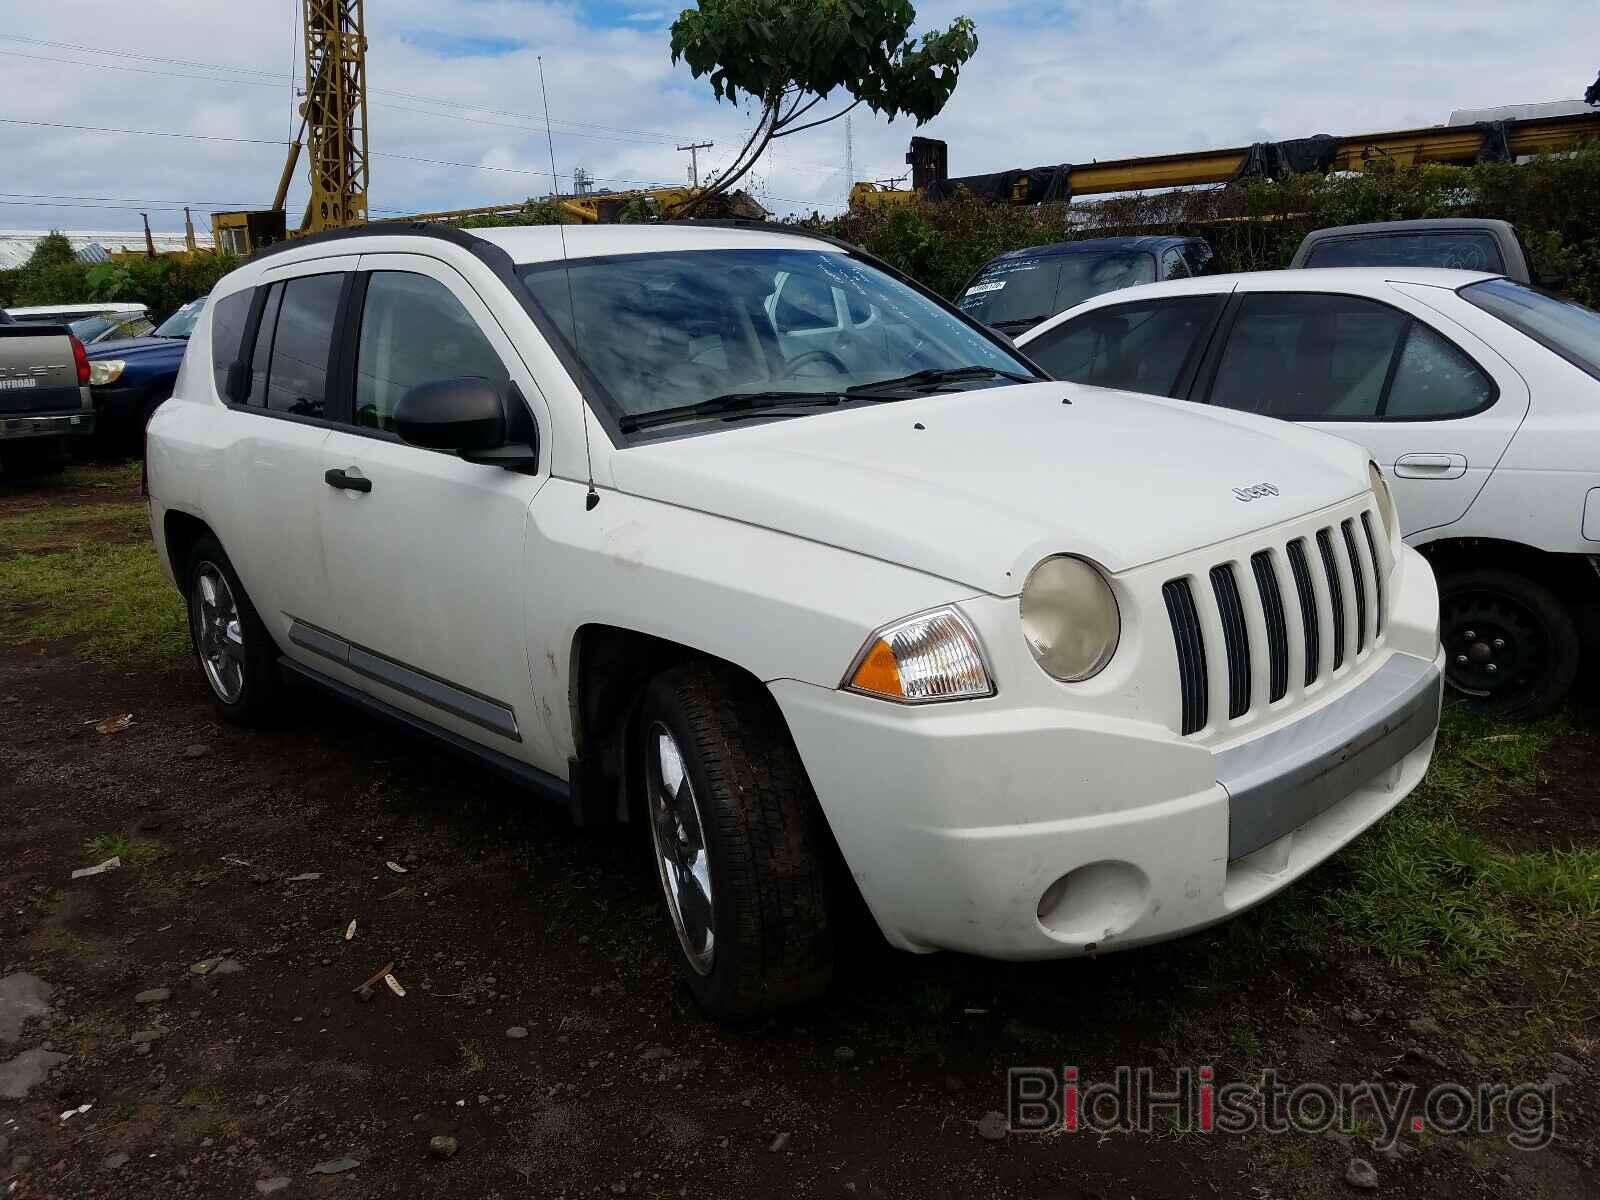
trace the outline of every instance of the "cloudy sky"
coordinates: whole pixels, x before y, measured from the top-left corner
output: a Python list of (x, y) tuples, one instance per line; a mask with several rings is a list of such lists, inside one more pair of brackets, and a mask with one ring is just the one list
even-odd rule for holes
[[(1070, 0), (1061, 3), (929, 0), (918, 4), (920, 29), (966, 14), (976, 19), (981, 46), (946, 111), (923, 131), (949, 141), (952, 174), (1221, 146), (1325, 132), (1340, 134), (1444, 122), (1453, 109), (1579, 97), (1600, 66), (1600, 41), (1591, 0), (1299, 0)], [(0, 229), (137, 229), (142, 208), (158, 230), (182, 230), (182, 204), (194, 206), (201, 229), (210, 209), (268, 205), (291, 129), (291, 71), (299, 77), (298, 0), (7, 0), (0, 40)], [(607, 188), (682, 181), (689, 161), (676, 144), (711, 140), (701, 171), (737, 150), (751, 114), (713, 102), (709, 88), (670, 63), (668, 28), (678, 6), (646, 0), (564, 4), (526, 0), (367, 0), (372, 211), (402, 213), (515, 200), (551, 190), (537, 67), (542, 54), (563, 189), (580, 165)], [(761, 165), (753, 190), (775, 211), (838, 211), (850, 184), (844, 121), (783, 141)], [(857, 179), (900, 175), (911, 123), (886, 124), (858, 110), (850, 125)], [(289, 200), (296, 213), (308, 192), (303, 162)]]

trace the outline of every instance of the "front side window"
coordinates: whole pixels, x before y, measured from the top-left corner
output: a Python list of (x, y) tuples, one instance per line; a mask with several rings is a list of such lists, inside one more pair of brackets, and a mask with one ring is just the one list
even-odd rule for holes
[(473, 318), (444, 284), (426, 276), (405, 272), (383, 271), (371, 273), (363, 309), (357, 357), (354, 412), (355, 425), (391, 431), (396, 404), (407, 391), (426, 383), (462, 377), (479, 377), (499, 386), (503, 395), (510, 379), (503, 362)]
[(1259, 293), (1243, 297), (1220, 359), (1209, 399), (1216, 405), (1287, 419), (1324, 421), (1429, 420), (1467, 416), (1489, 406), (1497, 395), (1493, 380), (1453, 343), (1404, 312), (1362, 297), (1329, 294)]
[(1179, 247), (1172, 247), (1163, 252), (1161, 258), (1161, 279), (1166, 280), (1189, 277), (1191, 273), (1187, 261)]
[[(844, 253), (797, 248), (666, 251), (519, 266), (518, 275), (553, 333), (600, 387), (594, 397), (625, 433), (645, 427), (641, 419), (686, 405), (758, 399), (845, 396), (849, 402), (906, 398), (894, 385), (914, 373), (965, 370), (958, 382), (919, 377), (928, 386), (982, 387), (1011, 375), (1032, 376), (1028, 364), (936, 302), (895, 278)], [(824, 411), (816, 404), (781, 415)], [(851, 319), (840, 321), (839, 295)]]
[(1542, 344), (1594, 378), (1600, 379), (1600, 313), (1575, 302), (1505, 279), (1496, 279), (1466, 286), (1457, 293), (1464, 299)]
[(1098, 309), (1068, 321), (1024, 345), (1025, 352), (1057, 379), (1158, 395), (1171, 395), (1187, 362), (1210, 327), (1224, 296), (1204, 295), (1119, 305)]
[(1330, 239), (1315, 243), (1304, 265), (1317, 268), (1335, 267), (1397, 266), (1458, 269), (1502, 273), (1505, 265), (1497, 240), (1488, 232), (1463, 230), (1418, 233), (1374, 234)]

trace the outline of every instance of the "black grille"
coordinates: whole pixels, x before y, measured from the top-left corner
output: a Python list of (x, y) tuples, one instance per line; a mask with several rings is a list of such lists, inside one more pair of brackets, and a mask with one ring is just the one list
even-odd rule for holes
[(1385, 607), (1384, 596), (1384, 574), (1377, 540), (1374, 536), (1369, 512), (1363, 512), (1361, 516), (1374, 575), (1374, 590), (1377, 607), (1376, 622), (1376, 634), (1381, 635), (1383, 631)]
[(1367, 596), (1363, 568), (1356, 548), (1353, 520), (1347, 519), (1342, 524), (1343, 539), (1349, 556), (1356, 604), (1357, 620), (1357, 654), (1365, 651), (1367, 620)]
[(1261, 551), (1251, 556), (1251, 563), (1262, 605), (1266, 628), (1269, 665), (1269, 702), (1277, 702), (1286, 694), (1288, 682), (1288, 639), (1284, 607), (1277, 577), (1268, 552)]
[(1316, 599), (1303, 539), (1298, 538), (1288, 544), (1288, 554), (1300, 605), (1305, 645), (1305, 670), (1304, 685), (1308, 687), (1317, 680), (1320, 664), (1320, 635)]
[(1249, 710), (1252, 686), (1248, 632), (1240, 597), (1232, 566), (1228, 564), (1219, 564), (1210, 570), (1210, 578), (1222, 625), (1229, 672), (1229, 718), (1236, 719)]
[(1345, 651), (1345, 615), (1342, 585), (1335, 559), (1334, 551), (1329, 530), (1325, 527), (1316, 535), (1330, 596), (1332, 615), (1333, 639), (1333, 651), (1332, 666), (1335, 671), (1343, 664)]
[(1208, 717), (1208, 681), (1205, 650), (1199, 618), (1189, 581), (1185, 579), (1175, 579), (1163, 585), (1163, 596), (1170, 618), (1179, 668), (1182, 711), (1182, 734), (1187, 735), (1204, 728)]

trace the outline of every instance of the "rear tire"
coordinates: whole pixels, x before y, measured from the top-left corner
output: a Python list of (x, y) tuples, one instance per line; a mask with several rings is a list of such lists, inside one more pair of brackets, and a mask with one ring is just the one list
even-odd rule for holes
[(23, 440), (0, 446), (0, 474), (16, 479), (61, 473), (67, 463), (63, 438), (49, 437)]
[(696, 662), (664, 673), (648, 685), (640, 712), (634, 756), (645, 804), (647, 832), (680, 964), (690, 992), (707, 1013), (722, 1021), (741, 1022), (813, 999), (828, 987), (833, 963), (833, 916), (825, 852), (828, 835), (802, 764), (774, 702), (758, 684), (730, 668)]
[(283, 684), (276, 645), (256, 611), (220, 543), (210, 534), (200, 537), (189, 555), (183, 574), (191, 642), (214, 706), (222, 717), (232, 723), (247, 726), (271, 725), (279, 713)]
[(1440, 579), (1441, 638), (1446, 654), (1446, 676), (1453, 689), (1480, 713), (1511, 719), (1531, 719), (1548, 714), (1563, 705), (1576, 676), (1580, 657), (1579, 632), (1571, 609), (1547, 586), (1516, 572), (1487, 568), (1449, 574)]

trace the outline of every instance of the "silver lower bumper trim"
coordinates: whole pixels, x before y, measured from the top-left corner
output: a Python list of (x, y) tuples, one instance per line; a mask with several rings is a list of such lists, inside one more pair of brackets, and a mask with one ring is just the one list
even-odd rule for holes
[(1442, 674), (1435, 663), (1395, 653), (1363, 684), (1314, 714), (1251, 741), (1215, 754), (1218, 781), (1229, 794), (1229, 860), (1237, 859), (1260, 849), (1300, 826), (1394, 764), (1422, 744), (1437, 729), (1442, 691)]

